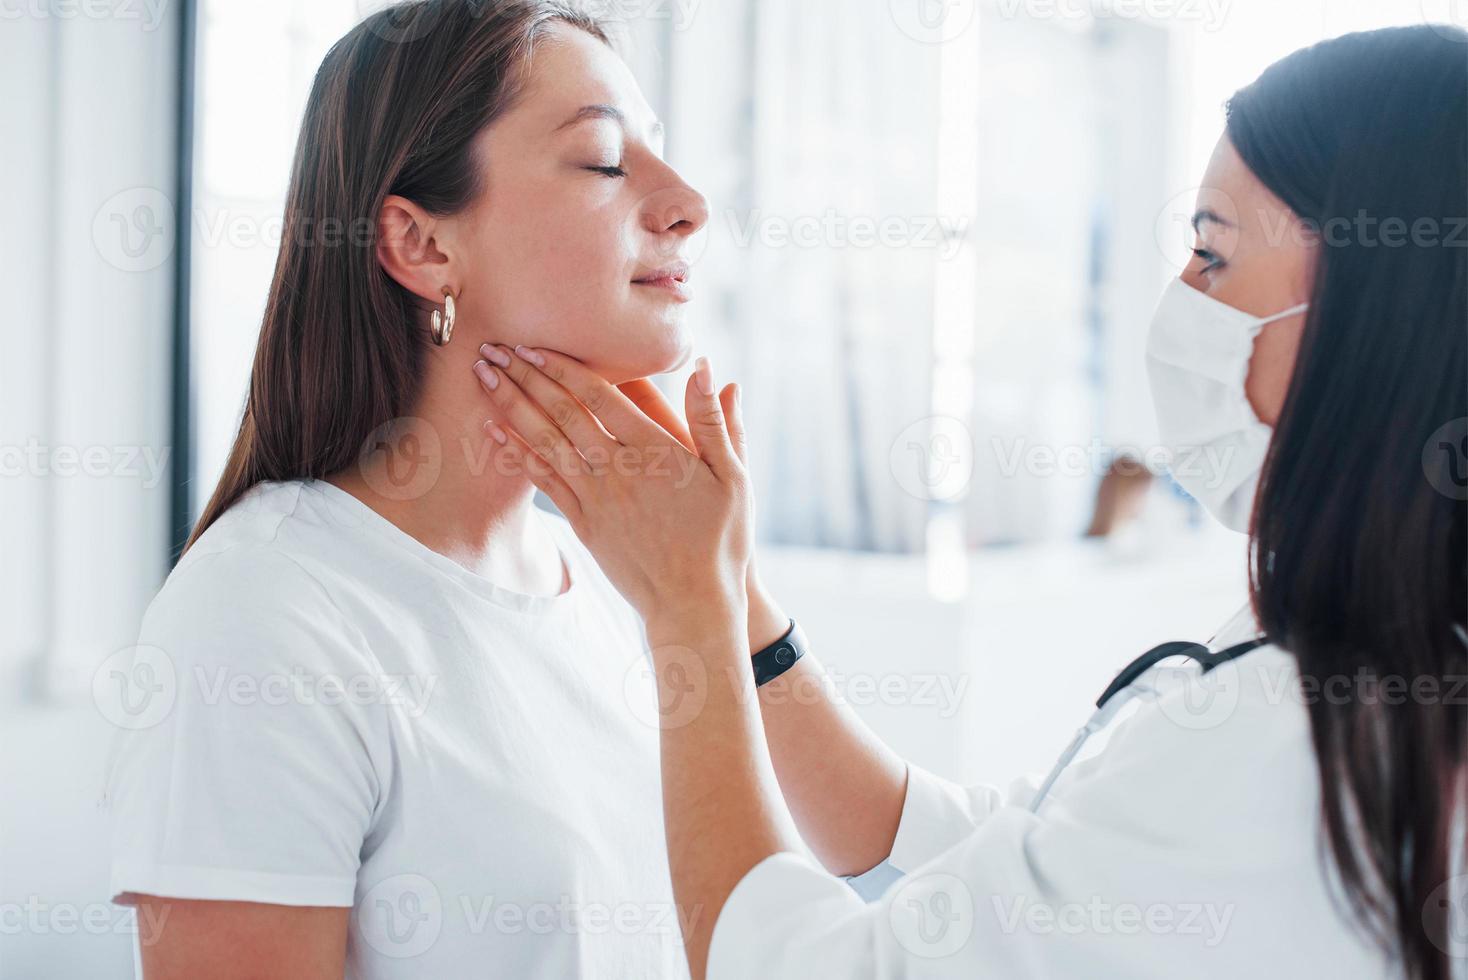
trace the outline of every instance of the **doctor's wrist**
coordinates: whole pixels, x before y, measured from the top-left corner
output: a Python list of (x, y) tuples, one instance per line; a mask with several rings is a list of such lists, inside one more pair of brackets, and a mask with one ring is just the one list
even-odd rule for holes
[(780, 606), (765, 589), (751, 566), (747, 581), (748, 610), (747, 631), (749, 651), (752, 655), (779, 639), (789, 628), (790, 618)]

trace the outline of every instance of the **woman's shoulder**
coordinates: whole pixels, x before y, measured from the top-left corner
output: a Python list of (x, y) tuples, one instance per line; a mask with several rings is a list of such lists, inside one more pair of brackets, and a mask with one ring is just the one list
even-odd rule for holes
[(277, 532), (293, 506), (293, 488), (277, 484), (242, 500), (204, 533), (175, 566), (147, 608), (139, 635), (139, 645), (155, 646), (181, 659), (276, 660), (339, 667), (343, 658), (355, 661), (366, 657), (366, 645), (357, 629), (342, 612), (309, 555), (298, 553), (289, 536)]

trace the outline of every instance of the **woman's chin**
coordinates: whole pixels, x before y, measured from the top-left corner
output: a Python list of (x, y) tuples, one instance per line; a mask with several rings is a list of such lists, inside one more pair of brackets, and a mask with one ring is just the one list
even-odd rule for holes
[(671, 372), (685, 365), (692, 358), (692, 340), (690, 332), (680, 327), (656, 337), (629, 344), (627, 348), (603, 359), (595, 368), (603, 377), (614, 384)]

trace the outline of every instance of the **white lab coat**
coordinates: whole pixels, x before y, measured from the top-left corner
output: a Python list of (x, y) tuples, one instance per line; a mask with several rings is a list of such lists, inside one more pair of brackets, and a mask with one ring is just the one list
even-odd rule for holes
[[(1037, 815), (989, 787), (961, 788), (914, 766), (889, 863), (907, 874), (870, 905), (803, 855), (772, 855), (750, 870), (731, 893), (716, 922), (708, 960), (709, 980), (875, 980), (879, 978), (1128, 978), (1321, 978), (1375, 980), (1394, 975), (1392, 963), (1332, 901), (1333, 871), (1322, 849), (1317, 767), (1294, 659), (1267, 645), (1140, 708), (1118, 726), (1102, 751), (1067, 768)], [(1213, 639), (1215, 650), (1252, 635), (1252, 619), (1241, 614)]]

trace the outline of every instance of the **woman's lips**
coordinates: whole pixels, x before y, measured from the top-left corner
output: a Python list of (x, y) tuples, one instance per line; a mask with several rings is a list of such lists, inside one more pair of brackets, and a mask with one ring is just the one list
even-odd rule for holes
[(641, 278), (633, 280), (633, 284), (664, 291), (680, 302), (687, 302), (692, 296), (688, 281), (688, 270), (686, 266), (661, 269)]

